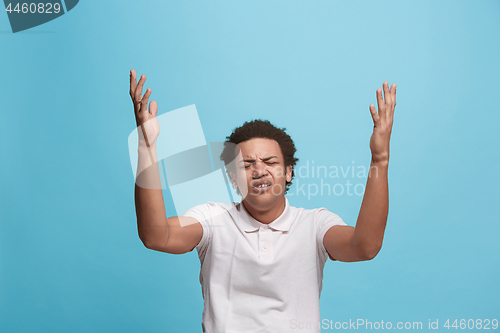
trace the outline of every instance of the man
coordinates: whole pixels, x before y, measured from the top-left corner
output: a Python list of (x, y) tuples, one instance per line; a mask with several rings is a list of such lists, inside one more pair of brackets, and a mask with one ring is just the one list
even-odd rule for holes
[(370, 110), (374, 125), (370, 143), (372, 159), (362, 204), (355, 227), (345, 225), (341, 218), (323, 208), (310, 210), (289, 206), (285, 194), (294, 176), (293, 167), (297, 160), (294, 156), (295, 148), (291, 139), (286, 133), (267, 122), (258, 120), (245, 123), (229, 136), (221, 157), (225, 161), (232, 184), (242, 196), (242, 202), (228, 205), (209, 202), (191, 209), (181, 217), (166, 218), (161, 189), (154, 184), (160, 184), (159, 172), (156, 166), (156, 140), (160, 129), (156, 120), (157, 104), (153, 101), (148, 105), (151, 89), (147, 89), (143, 97), (142, 92), (146, 78), (143, 74), (138, 82), (133, 69), (130, 75), (130, 94), (134, 103), (137, 124), (140, 128), (138, 172), (135, 195), (139, 237), (147, 248), (168, 253), (179, 254), (197, 249), (201, 264), (200, 280), (205, 304), (202, 327), (204, 332), (294, 332), (303, 329), (309, 332), (320, 332), (319, 297), (321, 292), (323, 268), (328, 256), (333, 260), (352, 262), (373, 259), (381, 249), (388, 211), (388, 185), (387, 176), (389, 157), (389, 145), (395, 105), (396, 85), (389, 86), (386, 81), (377, 92), (378, 113), (372, 103)]

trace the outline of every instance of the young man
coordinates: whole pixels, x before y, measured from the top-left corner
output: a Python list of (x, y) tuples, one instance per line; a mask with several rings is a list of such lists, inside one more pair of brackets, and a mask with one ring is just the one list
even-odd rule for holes
[(138, 173), (135, 190), (135, 196), (139, 237), (147, 248), (168, 253), (179, 254), (197, 249), (201, 264), (200, 280), (205, 304), (202, 327), (204, 332), (295, 332), (302, 329), (309, 332), (320, 332), (319, 300), (322, 284), (323, 268), (327, 258), (348, 262), (369, 260), (375, 257), (381, 248), (388, 212), (388, 177), (389, 145), (395, 105), (396, 84), (389, 89), (387, 81), (377, 92), (378, 113), (372, 103), (370, 110), (374, 124), (370, 144), (372, 159), (364, 197), (355, 227), (347, 226), (340, 217), (324, 208), (309, 210), (290, 206), (285, 195), (294, 175), (293, 168), (297, 160), (294, 156), (295, 148), (292, 140), (286, 133), (267, 122), (258, 120), (246, 123), (229, 136), (221, 157), (225, 161), (232, 184), (242, 196), (242, 203), (228, 204), (209, 203), (192, 208), (181, 217), (166, 218), (158, 169), (156, 165), (156, 139), (159, 133), (156, 102), (147, 103), (152, 91), (148, 88), (143, 97), (142, 92), (146, 78), (143, 74), (138, 83), (134, 69), (130, 75), (130, 94), (134, 103), (137, 124), (140, 128)]

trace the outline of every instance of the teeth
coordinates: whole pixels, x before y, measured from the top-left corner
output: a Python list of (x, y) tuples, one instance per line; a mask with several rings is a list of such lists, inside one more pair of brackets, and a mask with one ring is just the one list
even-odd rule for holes
[(262, 184), (255, 187), (259, 188), (268, 187), (271, 185), (267, 184)]

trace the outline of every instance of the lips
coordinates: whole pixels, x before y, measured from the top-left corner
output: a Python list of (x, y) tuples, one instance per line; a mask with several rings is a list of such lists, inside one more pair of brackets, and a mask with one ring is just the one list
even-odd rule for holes
[(259, 190), (261, 190), (266, 189), (271, 187), (271, 182), (267, 180), (257, 180), (253, 182), (252, 183), (252, 189)]

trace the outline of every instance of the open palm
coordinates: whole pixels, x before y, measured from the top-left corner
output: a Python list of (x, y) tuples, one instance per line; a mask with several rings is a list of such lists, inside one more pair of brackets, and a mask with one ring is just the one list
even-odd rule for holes
[(138, 82), (137, 82), (135, 69), (130, 71), (130, 95), (134, 104), (134, 112), (138, 128), (139, 138), (139, 144), (146, 144), (147, 147), (155, 146), (157, 138), (160, 132), (160, 127), (156, 117), (158, 108), (156, 101), (152, 101), (149, 105), (149, 111), (148, 108), (148, 101), (151, 94), (151, 89), (148, 87), (143, 97), (142, 94), (143, 87), (147, 77), (143, 74)]
[(378, 113), (373, 104), (370, 105), (370, 110), (374, 124), (373, 132), (370, 141), (370, 147), (372, 154), (372, 161), (376, 163), (381, 162), (388, 162), (389, 158), (390, 137), (392, 129), (394, 112), (396, 104), (396, 84), (393, 84), (389, 90), (389, 82), (383, 82), (383, 96), (382, 93), (382, 89), (378, 88), (376, 93), (378, 108)]

